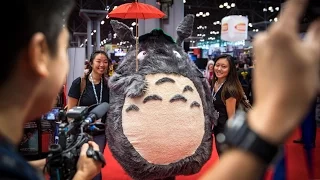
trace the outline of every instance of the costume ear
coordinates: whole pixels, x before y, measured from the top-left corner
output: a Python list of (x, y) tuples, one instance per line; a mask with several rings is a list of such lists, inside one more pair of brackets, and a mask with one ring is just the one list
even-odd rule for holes
[(111, 24), (114, 31), (117, 35), (121, 41), (129, 41), (131, 45), (132, 44), (135, 44), (135, 39), (133, 33), (129, 27), (123, 23), (116, 20), (111, 20), (110, 23)]
[(194, 17), (194, 15), (193, 14), (189, 14), (185, 16), (183, 20), (177, 28), (177, 33), (178, 37), (176, 41), (176, 44), (179, 46), (181, 46), (182, 42), (187, 38), (191, 36), (193, 31)]

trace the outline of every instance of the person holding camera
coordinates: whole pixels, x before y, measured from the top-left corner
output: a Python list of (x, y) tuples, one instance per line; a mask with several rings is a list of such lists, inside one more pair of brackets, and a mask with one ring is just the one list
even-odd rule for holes
[[(1, 179), (18, 179), (31, 180), (44, 179), (44, 177), (21, 156), (17, 150), (17, 146), (22, 136), (23, 132), (24, 123), (34, 119), (49, 111), (55, 103), (56, 97), (60, 90), (65, 80), (69, 67), (67, 50), (69, 43), (69, 35), (66, 25), (75, 1), (61, 0), (50, 0), (46, 1), (38, 0), (31, 0), (25, 1), (13, 0), (8, 2), (8, 7), (14, 7), (19, 14), (19, 22), (14, 21), (10, 18), (4, 18), (4, 22), (10, 29), (3, 38), (6, 45), (5, 52), (2, 56), (3, 59), (2, 64), (5, 68), (0, 71), (0, 158), (0, 169)], [(87, 152), (90, 146), (96, 151), (100, 151), (98, 145), (92, 141), (82, 146), (80, 155), (77, 165), (77, 171), (73, 179), (91, 179), (98, 174), (101, 168), (102, 164), (94, 159), (87, 156)]]

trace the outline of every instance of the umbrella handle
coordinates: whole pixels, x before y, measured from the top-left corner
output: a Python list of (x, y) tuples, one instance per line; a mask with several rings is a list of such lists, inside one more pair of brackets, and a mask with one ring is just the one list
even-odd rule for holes
[(138, 27), (138, 22), (137, 21), (138, 21), (136, 17), (136, 71), (137, 73), (138, 71), (138, 56), (137, 58), (138, 54), (138, 30), (137, 25)]

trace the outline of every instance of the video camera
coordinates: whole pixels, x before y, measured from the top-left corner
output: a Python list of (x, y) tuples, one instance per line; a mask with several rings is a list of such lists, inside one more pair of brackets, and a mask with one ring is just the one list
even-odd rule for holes
[[(58, 128), (58, 143), (50, 145), (49, 150), (49, 154), (47, 158), (47, 162), (43, 170), (48, 172), (51, 180), (67, 180), (72, 179), (75, 174), (77, 170), (77, 162), (79, 158), (82, 145), (93, 139), (89, 134), (90, 131), (98, 131), (102, 129), (104, 130), (104, 124), (100, 123), (95, 123), (96, 120), (102, 118), (107, 112), (109, 107), (108, 103), (101, 103), (95, 107), (89, 112), (90, 107), (77, 106), (67, 111), (61, 109), (58, 116), (60, 120)], [(87, 156), (99, 161), (102, 162), (103, 166), (105, 165), (105, 160), (102, 154), (95, 151), (90, 146), (87, 152)]]

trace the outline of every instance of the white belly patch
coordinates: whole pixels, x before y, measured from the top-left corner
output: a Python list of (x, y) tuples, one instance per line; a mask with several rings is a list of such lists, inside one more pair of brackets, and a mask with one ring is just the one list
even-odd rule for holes
[(143, 97), (135, 98), (126, 97), (122, 112), (122, 123), (124, 134), (135, 149), (144, 159), (150, 163), (165, 165), (176, 162), (182, 159), (193, 155), (201, 143), (204, 135), (205, 127), (205, 120), (202, 102), (199, 93), (191, 80), (181, 75), (167, 74), (158, 73), (160, 74), (150, 74), (145, 77), (149, 87)]

